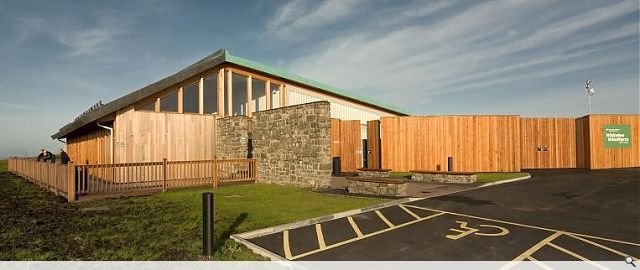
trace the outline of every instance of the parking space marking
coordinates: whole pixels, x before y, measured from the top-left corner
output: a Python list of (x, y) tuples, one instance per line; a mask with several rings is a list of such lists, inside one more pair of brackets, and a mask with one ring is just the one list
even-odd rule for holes
[(293, 257), (290, 249), (289, 242), (289, 232), (290, 231), (287, 230), (283, 231), (283, 247), (286, 259), (291, 260)]
[(434, 214), (415, 220), (414, 220), (378, 231), (357, 237), (337, 243), (329, 245), (324, 249), (319, 249), (310, 251), (297, 255), (290, 257), (292, 258), (285, 257), (290, 260), (294, 260), (314, 254), (326, 250), (338, 247), (347, 244), (364, 239), (377, 235), (406, 226), (426, 220), (434, 218), (438, 216), (445, 215), (446, 213), (436, 210)]
[(547, 245), (552, 247), (560, 251), (570, 255), (582, 261), (588, 262), (590, 264), (600, 269), (608, 269), (603, 266), (588, 259), (587, 258), (576, 253), (566, 249), (551, 242), (547, 244)]
[(595, 246), (606, 250), (619, 255), (626, 258), (627, 257), (631, 257), (634, 261), (638, 261), (639, 259), (633, 256), (617, 250), (611, 248), (597, 243), (581, 237), (573, 234), (565, 234), (568, 236), (573, 238), (590, 244)]
[(390, 228), (394, 228), (396, 226), (390, 222), (379, 210), (375, 210), (375, 212), (386, 225)]
[(550, 267), (534, 258), (535, 257), (529, 256), (526, 259), (533, 262), (538, 266), (546, 270), (552, 270), (554, 269)]
[[(604, 267), (573, 251), (565, 248), (552, 241), (563, 235), (570, 237), (582, 242), (616, 254), (623, 257), (629, 256), (636, 260), (638, 259), (625, 253), (607, 246), (590, 240), (602, 240), (610, 242), (636, 246), (640, 246), (640, 244), (619, 240), (563, 231), (530, 225), (452, 212), (405, 204), (400, 204), (399, 207), (416, 219), (401, 224), (395, 225), (388, 220), (379, 210), (374, 210), (375, 214), (389, 227), (384, 229), (363, 235), (353, 216), (345, 217), (357, 236), (334, 244), (327, 245), (324, 238), (323, 228), (321, 223), (315, 224), (315, 229), (318, 242), (318, 248), (314, 250), (309, 251), (296, 255), (292, 255), (290, 247), (290, 235), (288, 230), (283, 231), (283, 246), (285, 258), (289, 260), (295, 260), (320, 252), (348, 244), (420, 222), (444, 215), (449, 215), (474, 219), (540, 230), (550, 232), (551, 234), (528, 249), (500, 269), (511, 269), (519, 263), (525, 260), (533, 261), (542, 268), (549, 269), (546, 265), (534, 258), (533, 255), (545, 246), (548, 246), (558, 251), (589, 263), (598, 268), (605, 269)], [(460, 228), (451, 228), (450, 230), (461, 234), (451, 236), (447, 235), (448, 239), (459, 238), (472, 234), (476, 234), (480, 236), (503, 236), (510, 233), (509, 229), (499, 226), (490, 224), (476, 224), (476, 226), (469, 226), (467, 222), (463, 221), (456, 221)], [(424, 217), (420, 217), (411, 210), (411, 208), (429, 211), (434, 214)], [(493, 230), (481, 232), (481, 228), (489, 228)]]
[(453, 215), (478, 219), (517, 226), (542, 230), (552, 232), (561, 232), (567, 235), (571, 235), (606, 241), (623, 244), (636, 246), (640, 247), (640, 243), (636, 243), (620, 240), (602, 237), (595, 236), (572, 232), (568, 232), (542, 227), (507, 221), (488, 218), (465, 214), (434, 209), (423, 207), (405, 204), (407, 207), (425, 210), (432, 211), (440, 212)]
[(361, 231), (353, 219), (354, 218), (350, 216), (348, 217), (347, 218), (348, 222), (349, 222), (357, 236), (358, 237), (362, 237), (363, 235)]
[(324, 249), (326, 248), (326, 244), (324, 238), (321, 225), (320, 223), (319, 223), (315, 225), (316, 232), (318, 241), (319, 249)]
[(401, 204), (399, 205), (398, 206), (407, 213), (412, 216), (416, 219), (420, 219), (420, 216), (419, 216), (405, 207), (405, 206)]

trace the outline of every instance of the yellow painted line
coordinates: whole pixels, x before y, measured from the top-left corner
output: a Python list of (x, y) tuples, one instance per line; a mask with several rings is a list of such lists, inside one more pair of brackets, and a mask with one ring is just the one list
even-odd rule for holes
[(530, 256), (541, 248), (545, 245), (549, 244), (553, 240), (557, 238), (563, 234), (562, 232), (556, 232), (536, 244), (530, 248), (514, 259), (514, 261), (521, 261), (525, 258)]
[(592, 265), (600, 269), (609, 269), (588, 259), (587, 258), (580, 255), (564, 248), (552, 243), (548, 243), (548, 245), (562, 252), (563, 252), (583, 261), (587, 262)]
[(590, 244), (600, 248), (611, 252), (619, 255), (626, 258), (626, 257), (630, 257), (633, 258), (634, 261), (638, 261), (639, 259), (635, 257), (622, 252), (614, 249), (583, 238), (579, 236), (571, 234), (566, 234), (569, 236), (576, 239)]
[(352, 227), (357, 236), (358, 237), (362, 237), (363, 235), (361, 231), (357, 225), (354, 220), (350, 215), (347, 219)]
[(291, 260), (293, 257), (291, 253), (289, 242), (289, 232), (290, 231), (286, 230), (284, 231), (283, 232), (283, 247), (286, 260), (287, 259)]
[(536, 229), (543, 230), (551, 232), (562, 232), (566, 234), (595, 239), (624, 244), (636, 246), (640, 247), (640, 243), (636, 243), (620, 240), (601, 237), (583, 234), (572, 232), (568, 232), (560, 230), (553, 229), (531, 225), (524, 224), (513, 222), (482, 217), (441, 210), (439, 210), (411, 205), (404, 205), (411, 208), (421, 209), (429, 211), (434, 211), (441, 212), (453, 215), (467, 217), (477, 219), (490, 221), (512, 225), (523, 227)]
[(319, 223), (315, 225), (316, 232), (319, 246), (319, 249), (324, 249), (326, 248), (326, 244), (324, 240), (323, 231), (322, 233), (321, 223), (320, 225)]
[(552, 270), (554, 269), (550, 267), (534, 258), (535, 257), (529, 256), (526, 258), (533, 262), (538, 266), (546, 270)]
[[(350, 243), (367, 238), (380, 234), (416, 223), (433, 218), (439, 216), (447, 214), (438, 210), (438, 213), (433, 214), (418, 220), (409, 221), (409, 222), (392, 227), (388, 228), (359, 237), (354, 238), (337, 243), (328, 246), (323, 250), (326, 250), (334, 248)], [(319, 249), (297, 255), (287, 259), (291, 260), (295, 260), (304, 257), (323, 251)]]
[(385, 222), (389, 228), (392, 228), (396, 226), (390, 222), (379, 210), (375, 210), (375, 213), (379, 216), (381, 220)]
[(399, 207), (412, 216), (417, 219), (420, 219), (420, 216), (419, 216), (408, 209), (403, 205), (398, 205)]
[(524, 227), (554, 232), (558, 231), (559, 230), (555, 230), (536, 226), (511, 222), (500, 220), (493, 219), (470, 215), (458, 213), (434, 209), (422, 207), (410, 205), (405, 205), (405, 206), (413, 208), (431, 211), (437, 211), (442, 212), (453, 215), (467, 217), (472, 218), (489, 221), (497, 222), (507, 224)]

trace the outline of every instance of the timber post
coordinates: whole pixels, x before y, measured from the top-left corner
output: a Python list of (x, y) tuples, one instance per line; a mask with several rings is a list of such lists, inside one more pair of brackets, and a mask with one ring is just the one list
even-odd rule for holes
[(72, 202), (76, 200), (76, 188), (75, 183), (76, 185), (75, 173), (76, 169), (74, 163), (70, 161), (67, 165), (67, 198), (68, 202)]
[(163, 158), (162, 178), (162, 188), (163, 192), (166, 192), (167, 190), (167, 167), (168, 165), (167, 158)]

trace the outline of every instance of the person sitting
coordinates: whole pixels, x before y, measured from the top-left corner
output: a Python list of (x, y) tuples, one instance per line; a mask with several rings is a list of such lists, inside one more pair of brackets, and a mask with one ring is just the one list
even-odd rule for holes
[(59, 153), (60, 159), (61, 164), (68, 164), (70, 161), (70, 159), (67, 153), (62, 149), (60, 149), (60, 155)]
[(39, 162), (44, 158), (45, 154), (45, 150), (46, 149), (42, 148), (41, 147), (40, 152), (37, 157), (36, 160)]
[(42, 159), (43, 162), (53, 161), (55, 160), (55, 156), (50, 152), (44, 149), (41, 150), (45, 151), (43, 153), (44, 155)]

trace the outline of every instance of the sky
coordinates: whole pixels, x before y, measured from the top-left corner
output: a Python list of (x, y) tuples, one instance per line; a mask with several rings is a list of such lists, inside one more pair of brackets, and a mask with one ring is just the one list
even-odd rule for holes
[(415, 115), (458, 114), (516, 114), (524, 116), (552, 116), (575, 117), (587, 114), (586, 79), (592, 80), (596, 92), (592, 100), (593, 113), (640, 113), (639, 77), (639, 1), (578, 0), (554, 1), (545, 0), (471, 1), (380, 0), (288, 1), (269, 0), (243, 1), (23, 1), (3, 0), (0, 7), (0, 158), (15, 155), (35, 155), (40, 147), (59, 149), (63, 144), (49, 138), (54, 132), (100, 100), (105, 103), (172, 74), (221, 48), (226, 48), (234, 55), (279, 68), (368, 97), (396, 105)]

